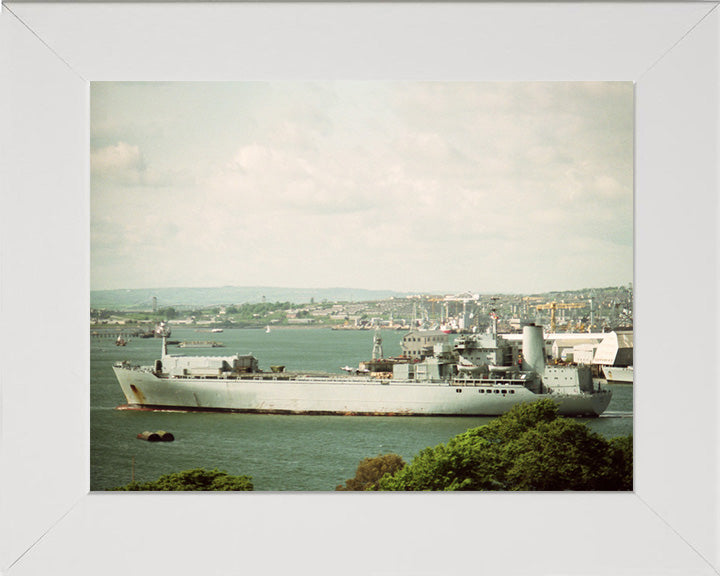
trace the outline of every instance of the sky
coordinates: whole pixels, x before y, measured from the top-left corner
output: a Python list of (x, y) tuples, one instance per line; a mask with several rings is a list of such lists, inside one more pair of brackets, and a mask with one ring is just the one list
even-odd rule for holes
[(633, 278), (633, 84), (626, 82), (557, 83), (325, 82), (148, 83), (104, 82), (91, 84), (91, 289), (217, 286), (341, 287), (421, 292), (532, 293), (629, 284)]

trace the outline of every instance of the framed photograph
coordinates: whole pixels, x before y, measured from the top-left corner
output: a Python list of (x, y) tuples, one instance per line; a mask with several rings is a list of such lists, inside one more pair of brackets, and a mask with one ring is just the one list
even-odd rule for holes
[[(2, 450), (0, 570), (10, 575), (58, 573), (222, 573), (239, 570), (252, 573), (455, 574), (472, 570), (504, 574), (716, 574), (720, 568), (720, 491), (716, 415), (720, 407), (717, 385), (717, 262), (718, 38), (720, 22), (715, 3), (608, 4), (418, 3), (288, 3), (89, 4), (6, 2), (0, 15), (1, 142), (0, 274)], [(586, 493), (345, 494), (266, 492), (235, 494), (123, 494), (90, 492), (90, 346), (88, 328), (90, 280), (90, 111), (92, 82), (251, 82), (634, 83), (635, 108), (635, 276), (634, 491), (630, 493)]]

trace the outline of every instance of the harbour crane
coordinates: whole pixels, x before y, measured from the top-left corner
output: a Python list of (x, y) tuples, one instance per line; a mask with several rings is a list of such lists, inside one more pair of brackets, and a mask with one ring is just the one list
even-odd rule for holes
[(552, 301), (552, 302), (547, 303), (534, 306), (538, 310), (551, 310), (550, 327), (550, 333), (556, 333), (556, 310), (561, 309), (571, 309), (584, 308), (587, 304), (580, 302), (573, 302), (569, 303)]
[[(445, 298), (432, 296), (427, 298), (427, 301), (431, 302), (431, 318), (436, 318), (435, 307), (436, 302), (443, 302)], [(440, 311), (440, 321), (443, 322), (443, 311), (441, 306)]]
[(629, 288), (619, 287), (610, 303), (611, 313), (611, 321), (618, 326), (632, 326), (633, 322), (633, 300), (632, 285)]

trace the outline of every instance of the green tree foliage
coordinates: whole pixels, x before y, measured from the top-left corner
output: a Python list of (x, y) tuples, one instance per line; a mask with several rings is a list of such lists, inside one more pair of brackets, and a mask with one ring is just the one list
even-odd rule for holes
[(157, 316), (165, 319), (170, 320), (177, 318), (178, 314), (177, 310), (173, 307), (166, 307), (158, 310)]
[(91, 309), (91, 317), (98, 319), (106, 319), (110, 318), (113, 313), (113, 312), (108, 310), (102, 309), (101, 310), (95, 309)]
[(506, 483), (514, 490), (615, 490), (609, 443), (604, 438), (588, 431), (587, 427), (572, 420), (560, 418), (548, 423), (541, 423), (529, 430), (504, 448), (509, 466), (505, 470)]
[(237, 321), (244, 322), (253, 322), (264, 318), (277, 316), (279, 318), (285, 310), (291, 309), (293, 305), (289, 302), (263, 302), (261, 303), (235, 305), (226, 309), (227, 314), (233, 316)]
[(399, 455), (395, 454), (386, 454), (371, 458), (366, 458), (359, 463), (356, 472), (355, 477), (347, 480), (344, 486), (340, 485), (336, 487), (336, 491), (353, 491), (376, 490), (380, 479), (387, 474), (393, 474), (404, 467), (405, 463)]
[(632, 490), (632, 437), (608, 440), (590, 430), (583, 423), (557, 416), (556, 404), (550, 400), (542, 400), (535, 403), (518, 405), (509, 412), (484, 426), (472, 429), (451, 439), (448, 443), (425, 449), (416, 456), (410, 464), (394, 474), (382, 477), (377, 489), (410, 491), (423, 490)]
[(253, 485), (249, 476), (231, 476), (226, 472), (215, 469), (209, 470), (199, 468), (165, 475), (154, 481), (141, 483), (135, 482), (114, 489), (120, 491), (253, 491)]
[(614, 438), (610, 441), (610, 446), (612, 467), (618, 477), (618, 481), (622, 487), (621, 490), (633, 490), (633, 435)]

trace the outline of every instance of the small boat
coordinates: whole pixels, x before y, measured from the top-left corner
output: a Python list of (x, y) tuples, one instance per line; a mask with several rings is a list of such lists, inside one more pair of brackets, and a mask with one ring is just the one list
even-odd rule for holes
[(157, 338), (169, 338), (171, 334), (171, 327), (164, 321), (157, 324), (153, 332), (153, 336)]
[(212, 330), (211, 328), (211, 333), (222, 333), (223, 331), (223, 329), (221, 328), (213, 328)]
[(224, 345), (218, 342), (212, 341), (186, 341), (178, 343), (178, 347), (183, 348), (213, 348), (224, 347)]
[(269, 333), (271, 332), (270, 327), (268, 324), (265, 329), (265, 333)]

